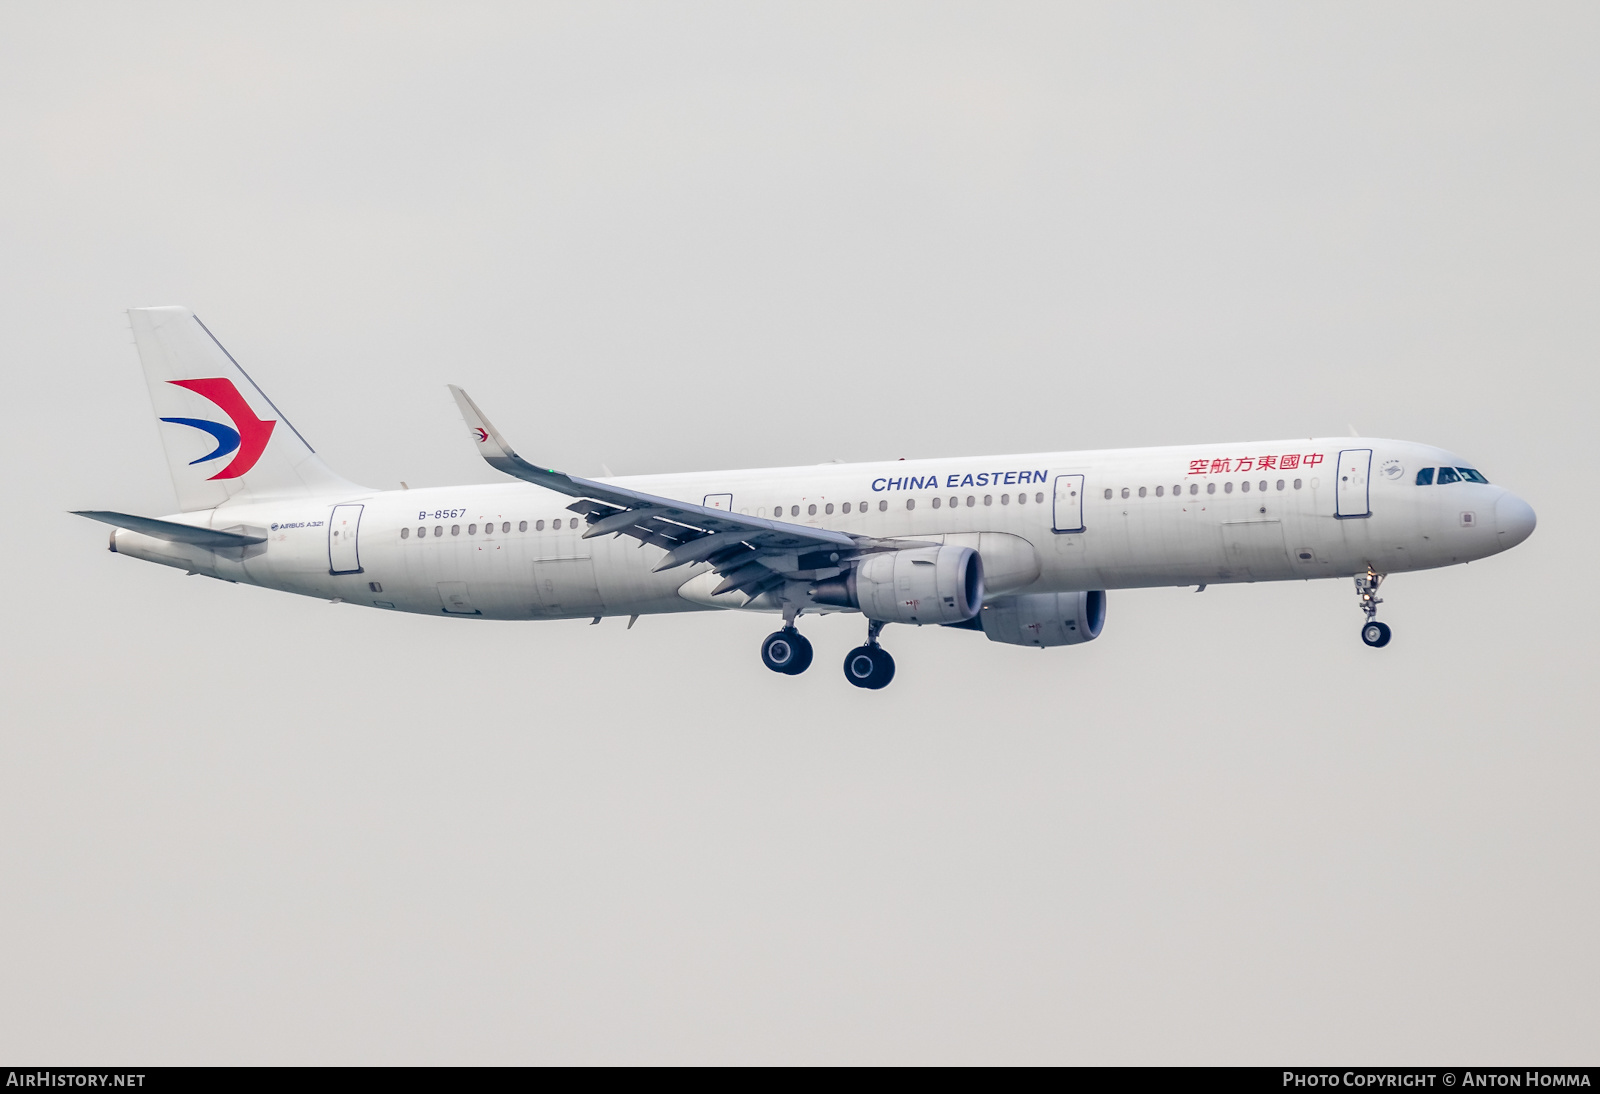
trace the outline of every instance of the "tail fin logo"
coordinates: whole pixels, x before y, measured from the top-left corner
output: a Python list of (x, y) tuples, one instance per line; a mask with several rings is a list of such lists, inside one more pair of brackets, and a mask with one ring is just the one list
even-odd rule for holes
[(263, 421), (257, 417), (229, 379), (218, 377), (167, 382), (199, 394), (219, 407), (232, 420), (232, 427), (212, 420), (178, 417), (162, 418), (161, 421), (193, 427), (207, 433), (216, 441), (216, 448), (208, 454), (192, 461), (191, 465), (212, 461), (236, 452), (234, 459), (211, 479), (228, 479), (241, 477), (254, 467), (266, 448), (276, 424), (275, 420)]

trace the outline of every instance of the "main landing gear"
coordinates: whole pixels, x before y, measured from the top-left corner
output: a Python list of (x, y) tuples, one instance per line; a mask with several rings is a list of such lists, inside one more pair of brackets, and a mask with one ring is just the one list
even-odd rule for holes
[[(879, 645), (878, 637), (885, 623), (878, 621), (869, 621), (867, 644), (851, 650), (844, 660), (844, 675), (853, 686), (873, 690), (881, 689), (891, 682), (895, 673), (894, 659)], [(769, 635), (762, 644), (761, 653), (763, 663), (772, 671), (788, 675), (800, 675), (811, 665), (813, 658), (813, 644), (798, 632), (791, 617), (782, 629)]]
[(790, 675), (797, 675), (804, 672), (810, 665), (813, 659), (813, 646), (792, 624), (768, 636), (762, 644), (761, 653), (763, 663), (774, 672)]
[(1370, 647), (1379, 648), (1386, 646), (1391, 641), (1392, 631), (1389, 625), (1376, 621), (1377, 606), (1384, 602), (1375, 595), (1386, 575), (1376, 573), (1369, 565), (1367, 572), (1354, 578), (1359, 605), (1367, 617), (1361, 631), (1362, 641)]
[(894, 659), (879, 645), (878, 637), (884, 625), (882, 622), (869, 620), (867, 644), (851, 650), (845, 657), (843, 668), (847, 681), (857, 687), (873, 690), (881, 689), (892, 681), (895, 671)]

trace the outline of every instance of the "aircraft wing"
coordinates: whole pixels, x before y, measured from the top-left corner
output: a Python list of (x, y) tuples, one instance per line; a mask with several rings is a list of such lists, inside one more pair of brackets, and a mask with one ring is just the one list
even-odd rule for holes
[(814, 578), (836, 569), (841, 561), (890, 545), (837, 531), (738, 514), (590, 480), (530, 464), (516, 453), (460, 387), (449, 385), (477, 447), (490, 466), (512, 476), (578, 499), (566, 508), (584, 516), (588, 523), (584, 539), (607, 534), (626, 535), (667, 550), (656, 571), (693, 563), (708, 563), (724, 578), (711, 595), (743, 591), (750, 599), (790, 578)]

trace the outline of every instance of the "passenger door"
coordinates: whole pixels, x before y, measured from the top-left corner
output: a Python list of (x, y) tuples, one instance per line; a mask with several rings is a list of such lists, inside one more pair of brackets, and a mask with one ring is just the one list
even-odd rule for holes
[(1083, 506), (1084, 474), (1065, 474), (1056, 476), (1055, 482), (1052, 530), (1057, 534), (1079, 533), (1084, 531)]
[(359, 557), (358, 536), (359, 526), (364, 506), (359, 504), (333, 506), (330, 516), (328, 531), (329, 572), (333, 575), (356, 574), (363, 572)]
[(732, 494), (711, 494), (704, 497), (703, 503), (704, 507), (732, 513)]
[(1363, 518), (1370, 516), (1369, 481), (1372, 449), (1356, 449), (1340, 451), (1337, 466), (1336, 515), (1338, 519)]

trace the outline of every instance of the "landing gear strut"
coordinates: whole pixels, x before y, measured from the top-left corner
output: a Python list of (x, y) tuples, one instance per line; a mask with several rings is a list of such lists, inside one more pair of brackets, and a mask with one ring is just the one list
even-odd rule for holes
[(869, 620), (867, 644), (851, 650), (846, 656), (843, 667), (846, 680), (853, 685), (861, 688), (875, 690), (885, 687), (892, 681), (895, 671), (894, 659), (879, 645), (879, 635), (884, 625), (881, 621)]
[(1363, 642), (1371, 647), (1380, 648), (1388, 644), (1392, 636), (1391, 627), (1376, 620), (1377, 606), (1383, 602), (1376, 594), (1386, 575), (1376, 573), (1369, 564), (1367, 572), (1354, 578), (1359, 604), (1366, 616), (1361, 633)]

